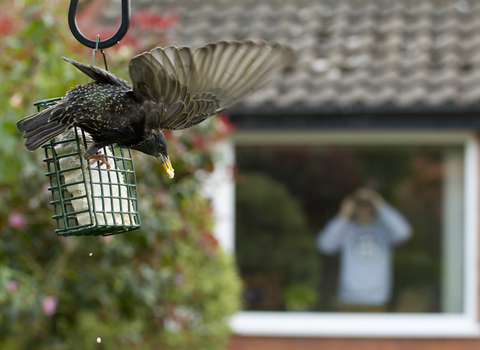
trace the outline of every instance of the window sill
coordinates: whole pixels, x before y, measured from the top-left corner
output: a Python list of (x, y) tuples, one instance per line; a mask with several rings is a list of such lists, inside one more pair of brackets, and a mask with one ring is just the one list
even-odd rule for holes
[(480, 337), (480, 323), (472, 317), (462, 314), (400, 314), (328, 313), (288, 312), (250, 312), (238, 312), (230, 319), (230, 325), (234, 333), (239, 335), (260, 336), (324, 337), (382, 337), (445, 338), (449, 337), (468, 338)]

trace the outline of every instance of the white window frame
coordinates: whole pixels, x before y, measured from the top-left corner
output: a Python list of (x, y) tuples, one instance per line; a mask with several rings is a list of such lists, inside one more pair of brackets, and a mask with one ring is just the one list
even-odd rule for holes
[(394, 314), (304, 312), (264, 312), (244, 311), (236, 313), (229, 321), (234, 334), (256, 336), (331, 337), (460, 337), (465, 338), (480, 337), (480, 324), (478, 318), (478, 225), (479, 193), (478, 189), (479, 161), (478, 143), (474, 132), (468, 131), (425, 130), (420, 131), (404, 130), (338, 130), (320, 131), (312, 130), (304, 131), (295, 130), (291, 131), (242, 131), (234, 133), (230, 140), (222, 143), (218, 150), (221, 156), (212, 177), (212, 201), (217, 221), (214, 231), (222, 247), (233, 254), (234, 250), (234, 217), (235, 185), (230, 170), (234, 162), (235, 145), (423, 145), (464, 145), (464, 260), (463, 313), (411, 313)]

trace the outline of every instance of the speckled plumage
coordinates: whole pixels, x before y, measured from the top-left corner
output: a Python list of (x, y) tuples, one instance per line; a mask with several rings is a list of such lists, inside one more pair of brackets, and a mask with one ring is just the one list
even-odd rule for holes
[[(142, 142), (144, 138), (144, 126), (139, 106), (133, 97), (132, 87), (129, 89), (125, 87), (102, 83), (93, 82), (88, 84), (78, 86), (68, 91), (62, 102), (67, 105), (58, 116), (50, 117), (49, 121), (61, 124), (72, 125), (78, 126), (90, 134), (95, 142), (96, 146), (103, 147), (111, 144), (116, 143), (124, 147), (132, 147)], [(87, 156), (91, 156), (93, 151), (98, 151), (92, 149)]]
[(183, 129), (193, 126), (214, 115), (240, 102), (267, 83), (297, 59), (292, 49), (277, 43), (271, 44), (264, 41), (254, 41), (246, 40), (230, 42), (224, 41), (206, 45), (193, 50), (187, 47), (175, 47), (157, 48), (134, 57), (129, 63), (129, 74), (132, 81), (132, 85), (123, 79), (100, 68), (86, 65), (64, 58), (95, 81), (72, 88), (58, 104), (36, 114), (27, 117), (18, 122), (18, 130), (25, 132), (26, 146), (29, 150), (34, 150), (61, 133), (67, 128), (77, 126), (90, 134), (94, 142), (87, 150), (86, 157), (91, 157), (102, 147), (115, 143), (122, 147), (132, 148), (157, 157), (168, 160), (166, 144), (162, 129)]

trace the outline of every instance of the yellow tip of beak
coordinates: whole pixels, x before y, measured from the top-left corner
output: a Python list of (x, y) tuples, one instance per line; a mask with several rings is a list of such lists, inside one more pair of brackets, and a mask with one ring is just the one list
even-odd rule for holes
[(174, 170), (171, 164), (169, 157), (167, 156), (161, 161), (163, 162), (162, 165), (170, 179), (174, 178)]

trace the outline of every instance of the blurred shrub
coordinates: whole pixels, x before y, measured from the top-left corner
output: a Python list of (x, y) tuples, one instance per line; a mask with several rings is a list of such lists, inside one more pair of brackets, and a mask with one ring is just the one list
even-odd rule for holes
[(285, 306), (288, 311), (306, 311), (311, 305), (315, 305), (319, 299), (318, 295), (318, 291), (314, 289), (310, 286), (303, 284), (292, 284), (285, 287), (284, 294)]
[[(236, 201), (236, 246), (237, 258), (241, 273), (250, 289), (262, 289), (267, 292), (253, 293), (247, 289), (246, 308), (251, 309), (280, 309), (301, 308), (313, 307), (318, 298), (311, 298), (310, 294), (304, 298), (306, 288), (317, 293), (320, 275), (319, 255), (315, 247), (314, 238), (309, 232), (305, 215), (299, 203), (288, 191), (284, 185), (263, 174), (257, 173), (243, 173), (240, 178), (237, 186)], [(299, 306), (298, 288), (283, 290), (289, 284), (295, 285), (302, 284)], [(249, 301), (249, 294), (266, 300)], [(275, 305), (271, 302), (275, 295), (279, 297), (279, 304)], [(269, 280), (270, 286), (258, 285)], [(263, 277), (256, 277), (260, 273)]]
[[(66, 25), (67, 1), (4, 1), (0, 6), (0, 82), (0, 170), (0, 349), (222, 349), (229, 333), (226, 318), (238, 309), (239, 283), (231, 258), (223, 253), (211, 233), (213, 223), (210, 202), (198, 194), (201, 184), (196, 174), (213, 169), (215, 141), (225, 136), (229, 129), (225, 120), (218, 118), (187, 131), (167, 134), (170, 155), (176, 172), (175, 180), (168, 180), (159, 162), (151, 157), (135, 154), (135, 163), (139, 185), (139, 207), (143, 225), (141, 230), (106, 238), (90, 237), (59, 238), (54, 233), (54, 227), (42, 151), (31, 153), (26, 150), (15, 124), (19, 119), (35, 111), (32, 104), (35, 100), (61, 96), (72, 86), (86, 82), (87, 78), (59, 57), (63, 56), (89, 63), (91, 51), (80, 46), (69, 33)], [(107, 51), (110, 70), (126, 78), (126, 67), (132, 51), (127, 45), (119, 49)], [(97, 345), (97, 336), (103, 340)]]

